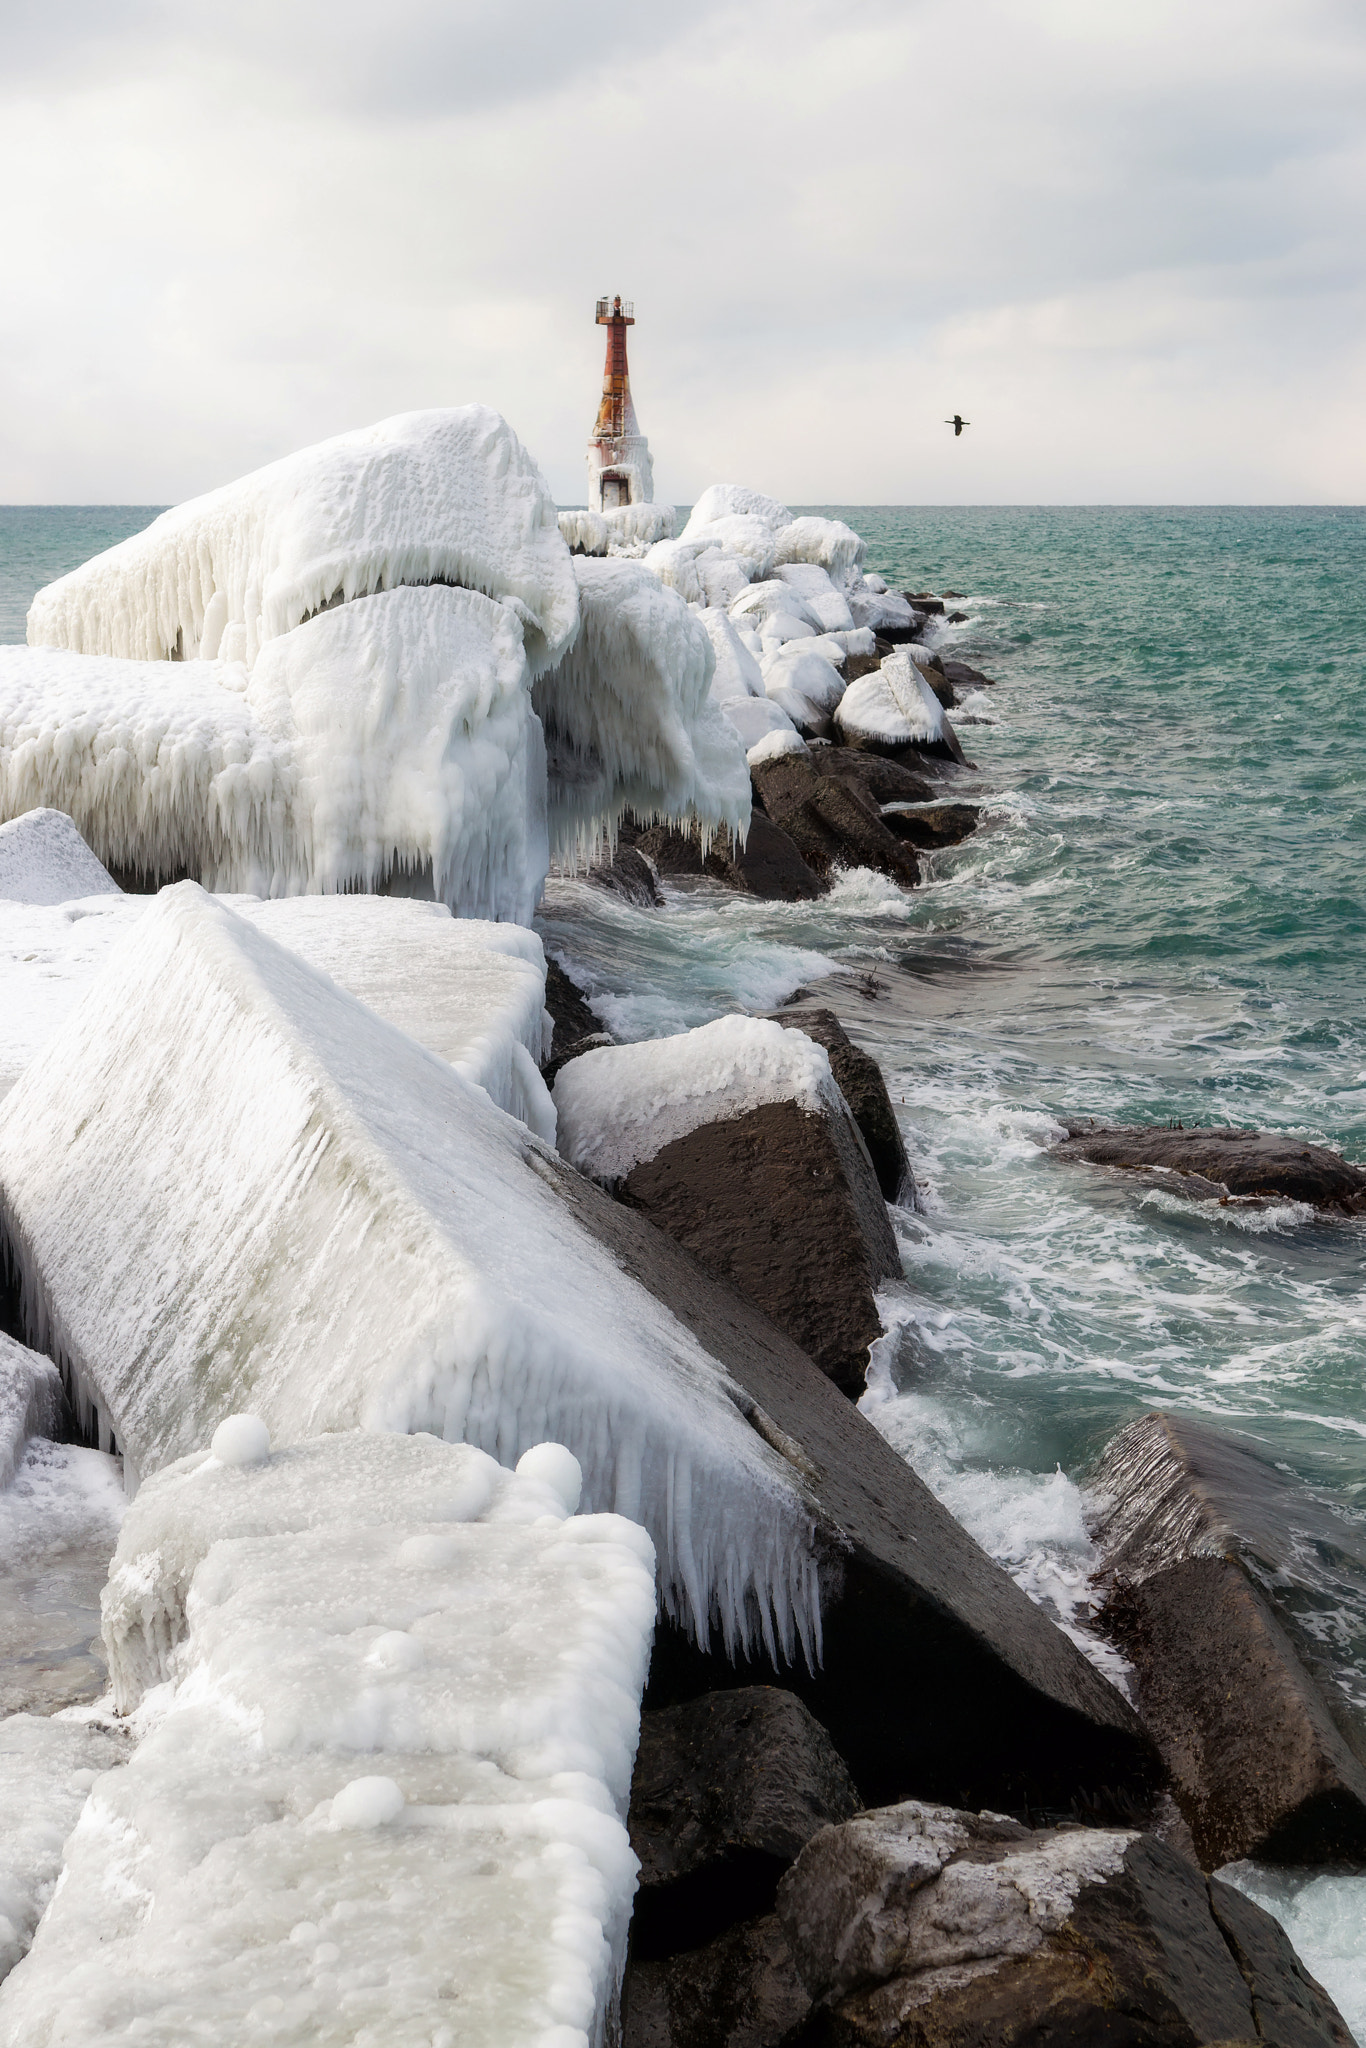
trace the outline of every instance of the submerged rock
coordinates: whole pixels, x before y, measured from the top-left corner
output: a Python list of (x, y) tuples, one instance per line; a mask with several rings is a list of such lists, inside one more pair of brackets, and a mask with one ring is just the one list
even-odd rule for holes
[(1366, 1858), (1366, 1730), (1337, 1686), (1315, 1674), (1318, 1656), (1300, 1618), (1337, 1605), (1332, 1587), (1305, 1582), (1305, 1558), (1329, 1559), (1360, 1600), (1366, 1592), (1366, 1550), (1350, 1556), (1354, 1532), (1293, 1488), (1244, 1445), (1185, 1417), (1152, 1414), (1133, 1422), (1110, 1443), (1097, 1474), (1096, 1488), (1113, 1503), (1098, 1533), (1103, 1560), (1099, 1579), (1109, 1590), (1102, 1623), (1136, 1668), (1139, 1708), (1160, 1747), (1201, 1864), (1209, 1869), (1248, 1856), (1294, 1863)]
[(808, 2023), (789, 2038), (804, 2048), (931, 2048), (931, 2044), (1122, 2043), (1128, 2048), (1180, 2048), (1265, 2039), (1301, 2048), (1348, 2048), (1351, 2037), (1328, 1995), (1306, 1972), (1272, 1917), (1197, 1870), (1150, 1834), (1069, 1826), (1031, 1830), (999, 1816), (908, 1802), (822, 1831), (806, 1847), (779, 1888), (778, 1911), (795, 1964), (816, 2003)]
[(763, 1019), (724, 1018), (699, 1030), (646, 1044), (608, 1048), (588, 1055), (561, 1074), (556, 1087), (560, 1150), (687, 1248), (705, 1268), (753, 1301), (843, 1388), (857, 1397), (865, 1383), (869, 1346), (882, 1332), (875, 1298), (878, 1285), (900, 1274), (900, 1259), (871, 1160), (823, 1050)]
[(825, 1730), (792, 1692), (763, 1685), (716, 1692), (642, 1717), (629, 1816), (631, 1843), (641, 1866), (632, 1930), (632, 1955), (637, 1959), (657, 1958), (699, 1947), (733, 1924), (771, 1911), (779, 1879), (821, 1827), (850, 1818), (860, 1807), (856, 1788)]
[(1345, 1214), (1366, 1213), (1366, 1171), (1328, 1148), (1279, 1134), (1227, 1128), (1126, 1127), (1097, 1125), (1093, 1121), (1063, 1120), (1067, 1137), (1053, 1148), (1053, 1157), (1130, 1169), (1155, 1168), (1185, 1179), (1192, 1194), (1229, 1198), (1278, 1197)]
[(786, 1028), (800, 1030), (826, 1048), (833, 1074), (864, 1138), (883, 1196), (889, 1202), (915, 1198), (914, 1178), (881, 1069), (873, 1057), (850, 1040), (833, 1009), (794, 1006), (776, 1014), (775, 1019)]

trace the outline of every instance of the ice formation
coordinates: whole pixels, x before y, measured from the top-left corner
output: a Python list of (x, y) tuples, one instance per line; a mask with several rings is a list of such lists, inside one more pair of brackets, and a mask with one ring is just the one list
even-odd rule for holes
[(775, 578), (783, 582), (800, 597), (815, 615), (822, 629), (828, 632), (845, 632), (854, 629), (854, 622), (847, 598), (835, 584), (825, 568), (813, 565), (787, 563), (775, 567)]
[(11, 1483), (28, 1439), (34, 1435), (51, 1436), (55, 1431), (60, 1403), (60, 1377), (51, 1360), (0, 1332), (0, 1490)]
[(704, 490), (692, 508), (685, 534), (691, 529), (710, 526), (720, 519), (732, 516), (756, 517), (774, 533), (791, 524), (792, 516), (788, 508), (772, 498), (744, 487), (730, 484), (716, 484)]
[(0, 900), (46, 906), (101, 894), (120, 894), (119, 888), (81, 836), (72, 819), (60, 811), (40, 807), (0, 825)]
[(177, 1548), (180, 1641), (172, 1675), (143, 1707), (144, 1734), (128, 1765), (97, 1780), (69, 1843), (63, 1880), (27, 1957), (0, 1988), (0, 2040), (10, 2048), (141, 2039), (237, 2044), (255, 2034), (323, 2047), (374, 2039), (402, 2048), (600, 2048), (611, 2022), (636, 1871), (624, 1821), (655, 1612), (652, 1548), (643, 1530), (611, 1514), (570, 1519), (556, 1490), (534, 1476), (505, 1473), (480, 1452), (430, 1439), (325, 1437), (244, 1470), (198, 1456), (149, 1483), (126, 1521), (111, 1581), (110, 1634), (154, 1605), (167, 1580), (167, 1543)]
[(127, 1748), (126, 1737), (108, 1727), (20, 1712), (0, 1721), (0, 1981), (7, 1977), (31, 1943), (36, 1926), (53, 1893), (60, 1872), (64, 1843), (80, 1814), (98, 1774), (122, 1762)]
[(582, 1055), (560, 1071), (555, 1087), (560, 1152), (583, 1171), (608, 1184), (622, 1180), (637, 1165), (703, 1125), (739, 1116), (764, 1104), (788, 1100), (813, 1113), (847, 1117), (849, 1112), (833, 1079), (826, 1050), (804, 1035), (770, 1020), (729, 1016), (673, 1037), (597, 1049)]
[(788, 522), (776, 532), (774, 560), (776, 564), (813, 564), (846, 581), (860, 570), (865, 555), (865, 545), (861, 537), (843, 522), (814, 516), (805, 516)]
[(847, 740), (856, 743), (860, 739), (924, 746), (945, 744), (949, 727), (943, 710), (918, 669), (905, 654), (897, 653), (887, 656), (881, 667), (847, 687), (836, 713), (836, 720)]
[(598, 556), (618, 551), (643, 549), (673, 536), (676, 518), (673, 505), (640, 502), (603, 510), (575, 509), (561, 511), (558, 516), (559, 527), (566, 544), (575, 552)]
[(565, 1442), (583, 1466), (585, 1504), (643, 1521), (657, 1544), (663, 1603), (692, 1630), (816, 1653), (819, 1608), (813, 1509), (799, 1477), (750, 1427), (726, 1371), (584, 1228), (561, 1193), (562, 1162), (450, 1068), (193, 884), (162, 891), (0, 1108), (0, 1218), (17, 1264), (29, 1333), (63, 1363), (79, 1401), (95, 1406), (134, 1475), (151, 1473), (205, 1441), (225, 1415), (249, 1408), (283, 1445), (326, 1429), (428, 1430), (486, 1448), (506, 1464), (546, 1437)]
[(798, 640), (781, 644), (765, 655), (762, 662), (766, 694), (781, 702), (780, 690), (794, 690), (826, 716), (839, 706), (847, 688), (842, 674), (824, 654), (814, 649), (810, 643)]
[(155, 661), (185, 657), (254, 665), (262, 648), (326, 607), (404, 585), (452, 585), (505, 602), (521, 622), (533, 674), (560, 657), (576, 629), (576, 593), (553, 502), (534, 462), (503, 418), (484, 406), (405, 413), (307, 448), (160, 516), (148, 528), (38, 592), (28, 616), (29, 645)]
[(643, 821), (697, 817), (705, 831), (722, 826), (744, 833), (750, 813), (750, 786), (740, 746), (708, 697), (715, 663), (711, 642), (693, 613), (641, 563), (575, 558), (582, 621), (578, 637), (559, 665), (538, 679), (533, 699), (547, 738), (551, 843), (559, 858), (586, 856), (604, 831), (612, 835), (627, 808)]
[(61, 807), (107, 864), (172, 878), (189, 873), (212, 888), (266, 894), (415, 885), (469, 915), (530, 920), (547, 868), (542, 741), (529, 701), (521, 625), (512, 609), (478, 593), (438, 586), (395, 589), (329, 610), (264, 646), (254, 666), (204, 659), (175, 664), (23, 649), (0, 649), (0, 809), (13, 815), (43, 803)]

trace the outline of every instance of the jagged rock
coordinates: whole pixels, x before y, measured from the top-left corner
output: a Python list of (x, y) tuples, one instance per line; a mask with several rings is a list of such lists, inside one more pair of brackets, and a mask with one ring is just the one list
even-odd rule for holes
[(943, 666), (948, 679), (960, 688), (996, 687), (996, 681), (968, 663), (948, 657), (943, 657)]
[(562, 1047), (599, 1031), (601, 1027), (584, 996), (556, 959), (547, 954), (545, 1006), (553, 1021), (552, 1056)]
[(856, 749), (833, 746), (821, 752), (820, 765), (822, 774), (834, 776), (856, 788), (864, 798), (878, 808), (896, 802), (931, 803), (937, 794), (932, 783), (900, 762)]
[(763, 763), (752, 770), (752, 782), (766, 816), (790, 837), (800, 856), (815, 873), (825, 878), (839, 866), (866, 866), (891, 875), (906, 886), (914, 886), (920, 877), (915, 855), (888, 830), (874, 805), (853, 783), (820, 771), (809, 756), (785, 755)]
[(773, 1687), (757, 1686), (717, 1692), (642, 1717), (629, 1820), (631, 1844), (642, 1865), (632, 1927), (632, 1956), (647, 1960), (697, 1948), (734, 1923), (771, 1912), (779, 1879), (806, 1843), (821, 1827), (850, 1818), (860, 1807), (856, 1790), (828, 1735), (794, 1693)]
[(659, 891), (657, 877), (650, 863), (637, 847), (619, 843), (613, 860), (589, 869), (587, 879), (638, 907), (661, 907), (663, 899)]
[(600, 1030), (595, 1030), (567, 1043), (561, 1051), (553, 1056), (543, 1069), (543, 1074), (547, 1087), (553, 1089), (555, 1081), (561, 1071), (574, 1060), (586, 1053), (615, 1043), (611, 1034)]
[(718, 835), (704, 857), (697, 827), (688, 835), (667, 826), (656, 826), (640, 834), (635, 843), (662, 876), (707, 877), (765, 900), (813, 900), (830, 886), (808, 867), (788, 835), (756, 808), (743, 847), (726, 835)]
[(1112, 1505), (1098, 1533), (1107, 1598), (1102, 1624), (1135, 1666), (1140, 1710), (1171, 1772), (1173, 1791), (1205, 1869), (1247, 1856), (1297, 1863), (1366, 1858), (1366, 1733), (1332, 1680), (1315, 1678), (1316, 1652), (1294, 1609), (1337, 1606), (1333, 1585), (1307, 1579), (1304, 1559), (1331, 1558), (1360, 1605), (1366, 1590), (1366, 1551), (1352, 1530), (1295, 1489), (1244, 1445), (1184, 1417), (1152, 1414), (1128, 1426), (1108, 1445), (1095, 1487)]
[(577, 1218), (611, 1252), (618, 1267), (670, 1308), (730, 1373), (751, 1425), (805, 1477), (812, 1490), (819, 1548), (823, 1644), (819, 1667), (773, 1663), (758, 1649), (751, 1660), (704, 1654), (664, 1616), (657, 1630), (648, 1704), (662, 1707), (726, 1685), (774, 1678), (799, 1695), (830, 1734), (866, 1802), (919, 1793), (968, 1805), (1147, 1812), (1159, 1773), (1152, 1746), (1128, 1704), (999, 1566), (992, 1562), (857, 1409), (788, 1337), (639, 1213), (612, 1201), (568, 1163), (546, 1157), (543, 1168)]
[(851, 1042), (835, 1012), (829, 1009), (790, 1006), (774, 1015), (784, 1027), (799, 1029), (825, 1047), (835, 1077), (865, 1141), (883, 1196), (889, 1203), (915, 1196), (914, 1176), (881, 1070), (873, 1056)]
[(778, 1911), (794, 1962), (817, 2006), (791, 2039), (806, 2048), (976, 2048), (976, 2044), (1180, 2048), (1263, 2039), (1302, 2048), (1347, 2048), (1350, 2037), (1333, 2003), (1305, 1971), (1272, 1917), (1201, 1874), (1151, 1834), (1073, 1827), (1030, 1830), (1002, 1818), (910, 1802), (822, 1831), (808, 1844), (778, 1889)]
[(1068, 1137), (1053, 1148), (1053, 1157), (1130, 1169), (1147, 1168), (1167, 1171), (1189, 1181), (1191, 1193), (1230, 1197), (1279, 1197), (1346, 1214), (1366, 1213), (1366, 1169), (1348, 1162), (1328, 1148), (1278, 1134), (1228, 1128), (1117, 1127), (1063, 1119)]
[(824, 1056), (763, 1019), (724, 1018), (709, 1026), (650, 1044), (608, 1048), (575, 1062), (556, 1082), (560, 1150), (689, 1250), (705, 1268), (753, 1301), (842, 1387), (857, 1397), (865, 1385), (869, 1346), (881, 1333), (875, 1290), (902, 1267), (870, 1156)]
[(904, 594), (908, 602), (924, 614), (931, 617), (939, 617), (945, 614), (945, 605), (943, 600), (928, 593), (914, 594), (908, 592)]
[(792, 1961), (785, 1936), (775, 1914), (730, 1929), (718, 1939), (698, 1949), (654, 1962), (630, 1961), (622, 1995), (623, 2048), (775, 2048), (806, 2015), (811, 2002)]
[(973, 804), (943, 804), (910, 811), (883, 809), (882, 820), (893, 834), (918, 849), (928, 850), (960, 843), (977, 829), (980, 822), (980, 809)]

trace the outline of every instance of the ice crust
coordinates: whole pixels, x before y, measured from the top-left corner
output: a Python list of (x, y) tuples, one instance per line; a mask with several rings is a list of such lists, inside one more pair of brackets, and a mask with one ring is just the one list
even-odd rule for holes
[(39, 808), (0, 825), (0, 901), (49, 906), (99, 894), (121, 894), (119, 887), (84, 841), (71, 818), (58, 810)]
[(610, 552), (644, 548), (673, 537), (676, 520), (675, 508), (671, 505), (642, 502), (602, 510), (584, 509), (561, 510), (557, 516), (560, 532), (571, 550), (591, 555), (605, 555)]
[(184, 1631), (160, 1689), (141, 1702), (142, 1738), (129, 1764), (97, 1780), (69, 1844), (63, 1880), (28, 1956), (0, 1989), (0, 2040), (9, 2048), (120, 2041), (236, 2043), (257, 2037), (315, 2047), (383, 2041), (387, 2048), (598, 2048), (607, 2031), (621, 1972), (636, 1869), (624, 1821), (655, 1612), (652, 1548), (643, 1530), (614, 1515), (569, 1518), (551, 1486), (503, 1471), (480, 1452), (420, 1438), (326, 1437), (242, 1471), (199, 1456), (149, 1482), (128, 1517), (111, 1581), (135, 1606), (138, 1588), (161, 1584), (167, 1542), (179, 1542)]
[[(74, 1389), (143, 1478), (204, 1442), (227, 1413), (260, 1413), (277, 1444), (356, 1425), (469, 1440), (507, 1463), (546, 1437), (565, 1442), (583, 1466), (585, 1505), (642, 1521), (657, 1544), (664, 1606), (697, 1634), (818, 1655), (819, 1605), (813, 1508), (796, 1473), (747, 1425), (741, 1396), (721, 1366), (580, 1224), (559, 1192), (564, 1165), (450, 1068), (193, 884), (164, 890), (0, 1108), (0, 1217), (18, 1265), (29, 1334), (67, 1366)], [(801, 1042), (773, 1025), (774, 1054)]]
[(945, 732), (945, 712), (913, 661), (898, 651), (886, 657), (880, 669), (858, 679), (846, 688), (835, 715), (842, 732), (850, 739), (870, 738), (889, 743), (921, 744), (942, 742)]
[(146, 529), (38, 592), (28, 616), (29, 644), (158, 662), (177, 655), (254, 665), (262, 648), (341, 596), (345, 602), (402, 584), (450, 584), (506, 601), (522, 622), (533, 673), (559, 658), (576, 628), (576, 592), (553, 501), (531, 457), (504, 420), (484, 405), (404, 413), (302, 450), (160, 516)]
[(127, 1737), (109, 1726), (21, 1713), (0, 1720), (0, 1981), (7, 1977), (31, 1944), (35, 1928), (52, 1895), (61, 1867), (63, 1846), (79, 1816), (97, 1775), (120, 1763), (127, 1751)]
[(50, 1436), (55, 1432), (60, 1406), (60, 1375), (51, 1360), (0, 1332), (0, 1490), (8, 1487), (23, 1456), (25, 1444), (32, 1436)]
[(551, 842), (557, 857), (571, 861), (587, 857), (604, 833), (612, 837), (627, 808), (643, 821), (698, 819), (705, 835), (717, 827), (747, 830), (751, 799), (743, 750), (709, 698), (714, 666), (712, 643), (696, 616), (641, 563), (579, 557), (574, 562), (580, 595), (581, 633), (560, 664), (537, 681), (533, 699), (545, 731), (550, 767)]
[[(230, 896), (231, 906), (485, 1090), (496, 1104), (553, 1143), (555, 1111), (538, 1068), (547, 1050), (543, 951), (537, 934), (514, 924), (452, 918), (446, 906), (403, 899), (353, 895), (278, 899)], [(62, 1025), (112, 951), (128, 940), (153, 898), (117, 894), (45, 907), (0, 902), (0, 1098)]]
[(733, 1118), (769, 1102), (792, 1101), (812, 1113), (849, 1116), (823, 1048), (802, 1034), (769, 1020), (730, 1016), (673, 1037), (588, 1051), (562, 1069), (554, 1085), (561, 1153), (581, 1170), (608, 1184), (621, 1181), (637, 1165), (703, 1125)]

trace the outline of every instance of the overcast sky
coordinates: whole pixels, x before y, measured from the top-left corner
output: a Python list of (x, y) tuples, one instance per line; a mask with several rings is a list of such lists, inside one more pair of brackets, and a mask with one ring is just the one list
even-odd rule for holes
[[(563, 503), (583, 501), (583, 450), (600, 390), (599, 291), (633, 296), (632, 382), (661, 497), (687, 502), (710, 480), (738, 480), (796, 502), (1366, 501), (1366, 16), (1364, 0), (895, 0), (669, 5), (633, 0), (0, 0), (0, 238), (0, 501), (158, 503), (200, 491), (306, 442), (399, 410), (482, 398), (508, 415)], [(955, 409), (973, 422), (960, 441), (941, 422)]]

